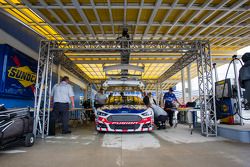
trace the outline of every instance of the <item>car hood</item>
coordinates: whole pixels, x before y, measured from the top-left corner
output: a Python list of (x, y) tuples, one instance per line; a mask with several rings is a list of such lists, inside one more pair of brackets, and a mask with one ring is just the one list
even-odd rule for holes
[(128, 105), (130, 106), (126, 105), (107, 105), (100, 108), (100, 109), (105, 112), (107, 113), (114, 114), (137, 114), (142, 113), (147, 109), (146, 106), (142, 105)]

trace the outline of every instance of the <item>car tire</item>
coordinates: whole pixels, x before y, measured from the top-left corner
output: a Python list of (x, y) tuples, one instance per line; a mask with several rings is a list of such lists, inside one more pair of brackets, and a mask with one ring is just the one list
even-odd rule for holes
[(30, 147), (33, 146), (34, 142), (35, 142), (35, 138), (33, 133), (27, 133), (29, 134), (25, 135), (25, 139), (24, 143), (26, 147)]

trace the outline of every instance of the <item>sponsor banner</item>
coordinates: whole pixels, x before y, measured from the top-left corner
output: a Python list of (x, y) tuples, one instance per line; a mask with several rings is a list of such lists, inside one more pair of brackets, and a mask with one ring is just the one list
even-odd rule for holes
[(5, 45), (0, 45), (0, 76), (1, 80), (0, 89), (0, 96), (7, 97), (12, 97), (25, 99), (33, 99), (34, 97), (34, 91), (35, 89), (36, 77), (37, 61), (36, 61), (23, 53), (8, 45), (4, 44)]

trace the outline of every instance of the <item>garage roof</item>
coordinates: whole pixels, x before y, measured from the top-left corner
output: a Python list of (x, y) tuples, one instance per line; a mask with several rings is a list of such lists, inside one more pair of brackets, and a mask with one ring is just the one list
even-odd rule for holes
[[(73, 39), (116, 39), (121, 33), (124, 24), (128, 27), (129, 33), (133, 39), (146, 39), (169, 40), (175, 39), (186, 40), (195, 40), (200, 39), (205, 40), (209, 40), (211, 44), (213, 59), (219, 63), (224, 63), (229, 60), (232, 54), (237, 50), (243, 47), (250, 45), (250, 38), (249, 34), (250, 30), (250, 12), (249, 8), (250, 4), (250, 0), (157, 0), (65, 0), (0, 0), (0, 7), (4, 13), (10, 16), (24, 24), (42, 36), (50, 40)], [(88, 75), (93, 79), (107, 79), (102, 70), (102, 64), (118, 64), (120, 61), (119, 55), (106, 55), (101, 54), (97, 55), (85, 53), (85, 55), (68, 53), (68, 56)], [(131, 62), (138, 65), (144, 64), (145, 70), (141, 77), (146, 80), (152, 80), (156, 79), (174, 63), (178, 59), (178, 55), (160, 55), (154, 54), (146, 55), (132, 54)], [(191, 65), (192, 77), (196, 76), (196, 65)], [(172, 77), (172, 80), (180, 80), (180, 75), (179, 73)], [(118, 71), (111, 71), (112, 75), (118, 73)], [(168, 82), (171, 86), (177, 82)], [(138, 74), (134, 71), (129, 72), (133, 74)]]

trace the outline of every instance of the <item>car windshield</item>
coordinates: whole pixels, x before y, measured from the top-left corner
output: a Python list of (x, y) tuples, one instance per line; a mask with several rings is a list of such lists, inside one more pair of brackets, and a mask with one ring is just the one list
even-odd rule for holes
[(106, 101), (106, 105), (142, 105), (144, 104), (141, 98), (140, 98), (136, 96), (111, 96), (113, 97), (109, 97)]

